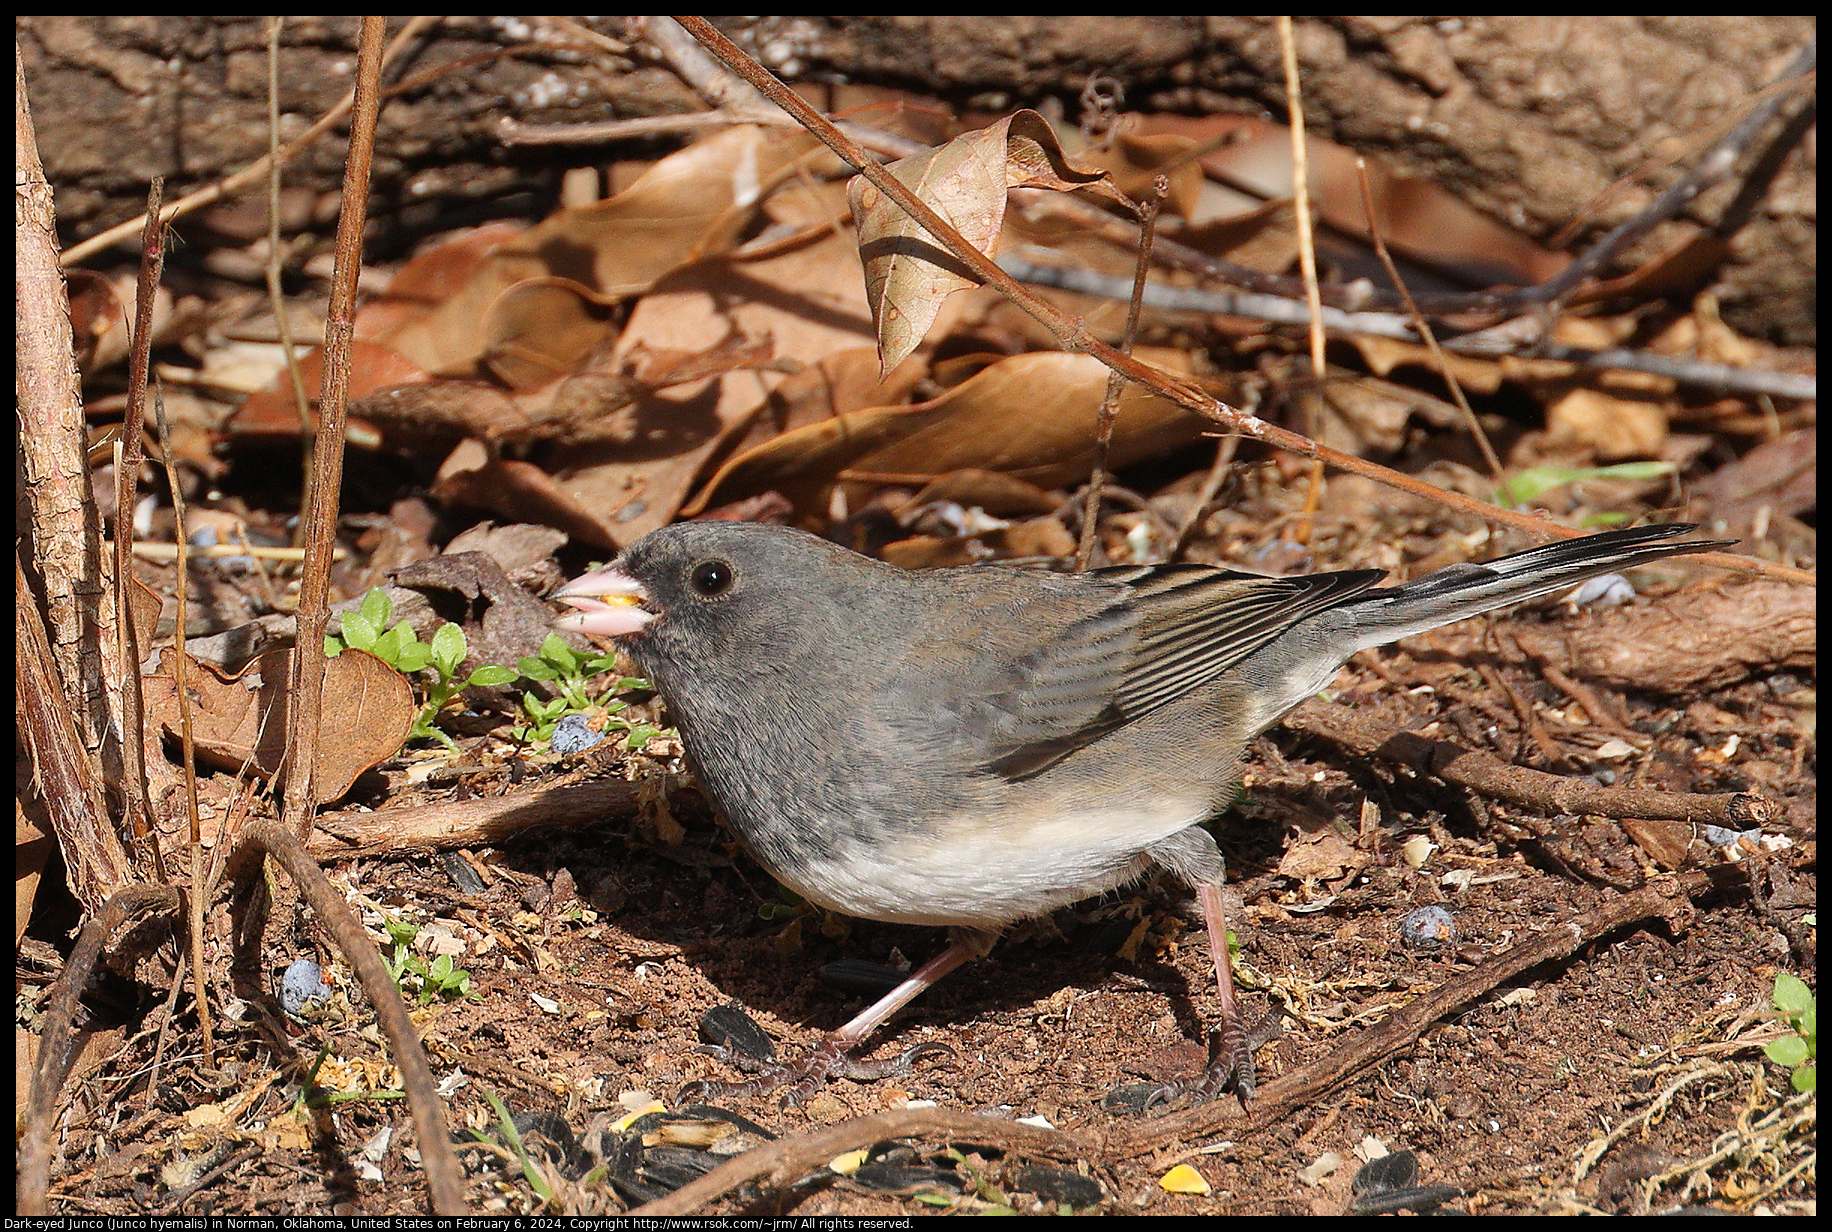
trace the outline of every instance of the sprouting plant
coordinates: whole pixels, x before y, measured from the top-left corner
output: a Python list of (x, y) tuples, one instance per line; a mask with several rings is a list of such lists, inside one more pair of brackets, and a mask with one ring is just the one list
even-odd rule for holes
[(1786, 972), (1777, 974), (1771, 1002), (1781, 1018), (1792, 1028), (1792, 1033), (1772, 1041), (1765, 1046), (1764, 1053), (1773, 1062), (1791, 1070), (1791, 1082), (1796, 1091), (1804, 1092), (1816, 1090), (1816, 996), (1803, 980)]
[(440, 997), (447, 999), (467, 998), (480, 1001), (482, 995), (471, 988), (471, 972), (455, 966), (451, 955), (439, 955), (430, 964), (413, 952), (412, 943), (419, 933), (419, 926), (410, 920), (384, 917), (384, 925), (394, 948), (385, 958), (390, 977), (404, 994), (415, 995), (420, 1004), (425, 1005)]
[[(543, 1172), (529, 1154), (513, 1117), (499, 1096), (486, 1089), (483, 1093), (496, 1115), (502, 1142), (519, 1163), (524, 1176), (543, 1205), (551, 1205), (555, 1199), (555, 1190)], [(489, 1136), (480, 1131), (471, 1130), (477, 1141), (490, 1142)]]
[(335, 656), (347, 646), (374, 654), (408, 676), (431, 670), (434, 679), (426, 686), (426, 699), (407, 737), (434, 739), (455, 750), (451, 738), (433, 724), (440, 713), (466, 688), (508, 684), (517, 678), (516, 671), (496, 665), (482, 665), (461, 679), (457, 674), (469, 648), (461, 628), (448, 622), (440, 625), (429, 644), (420, 641), (412, 627), (405, 621), (390, 625), (391, 601), (381, 588), (369, 590), (356, 611), (344, 613), (342, 637), (326, 636), (326, 656)]
[(614, 693), (651, 688), (648, 681), (638, 677), (617, 677), (608, 688), (595, 695), (588, 686), (595, 677), (615, 671), (615, 655), (604, 653), (579, 653), (556, 635), (548, 635), (536, 657), (525, 657), (517, 661), (516, 670), (524, 678), (552, 685), (557, 694), (549, 699), (531, 691), (523, 694), (522, 705), (527, 721), (513, 729), (511, 735), (522, 741), (536, 742), (551, 739), (555, 724), (565, 716), (600, 709), (608, 716), (607, 728), (626, 733), (625, 748), (638, 752), (661, 730), (647, 723), (633, 723), (617, 717), (628, 704), (611, 698)]

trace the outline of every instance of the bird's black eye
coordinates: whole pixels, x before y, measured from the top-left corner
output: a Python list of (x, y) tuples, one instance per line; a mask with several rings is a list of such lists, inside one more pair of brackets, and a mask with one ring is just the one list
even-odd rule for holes
[(695, 590), (704, 597), (714, 597), (726, 591), (734, 580), (735, 574), (731, 564), (720, 560), (707, 560), (695, 566), (691, 575), (691, 582)]

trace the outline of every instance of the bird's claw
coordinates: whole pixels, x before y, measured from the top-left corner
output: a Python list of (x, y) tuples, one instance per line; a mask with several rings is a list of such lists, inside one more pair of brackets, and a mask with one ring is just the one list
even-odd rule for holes
[(1250, 1104), (1257, 1087), (1257, 1074), (1253, 1054), (1255, 1039), (1263, 1032), (1268, 1020), (1263, 1020), (1251, 1030), (1244, 1028), (1237, 1019), (1215, 1027), (1209, 1034), (1209, 1060), (1202, 1073), (1193, 1079), (1166, 1082), (1145, 1095), (1141, 1111), (1146, 1112), (1187, 1095), (1197, 1104), (1207, 1102), (1232, 1089), (1237, 1093), (1243, 1106)]

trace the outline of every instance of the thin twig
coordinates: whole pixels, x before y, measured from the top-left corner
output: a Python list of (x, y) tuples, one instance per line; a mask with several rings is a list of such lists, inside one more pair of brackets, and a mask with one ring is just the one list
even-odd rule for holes
[[(271, 547), (241, 543), (231, 543), (202, 546), (184, 544), (136, 541), (133, 545), (134, 555), (143, 559), (166, 561), (175, 560), (181, 555), (187, 560), (251, 558), (287, 562), (299, 562), (305, 559), (305, 548)], [(333, 560), (343, 560), (348, 554), (344, 548), (335, 548), (332, 555)]]
[[(1595, 350), (1554, 343), (1539, 343), (1498, 330), (1447, 339), (1441, 344), (1447, 352), (1477, 357), (1528, 355), (1535, 359), (1575, 364), (1585, 369), (1636, 371), (1666, 377), (1679, 383), (1730, 393), (1764, 394), (1803, 400), (1816, 400), (1816, 376), (1690, 360), (1618, 348)], [(1143, 303), (1156, 309), (1242, 317), (1279, 324), (1302, 325), (1308, 321), (1307, 309), (1291, 300), (1271, 295), (1170, 286), (1153, 281), (1146, 286)], [(1021, 281), (1117, 300), (1129, 297), (1129, 280), (1083, 268), (1039, 263), (1015, 250), (999, 257), (999, 265)], [(1411, 324), (1402, 317), (1382, 312), (1348, 312), (1325, 306), (1322, 319), (1330, 330), (1417, 343), (1420, 339)]]
[(279, 84), (278, 61), (284, 16), (270, 16), (267, 49), (268, 75), (267, 110), (269, 147), (268, 204), (268, 251), (264, 269), (269, 299), (299, 419), (302, 462), (303, 491), (309, 490), (314, 456), (314, 439), (311, 431), (309, 398), (306, 390), (282, 290), (281, 192), (284, 168), (279, 145)]
[(1503, 467), (1438, 342), (1435, 333), (1420, 311), (1387, 247), (1376, 214), (1365, 159), (1358, 155), (1356, 161), (1368, 232), (1382, 265), (1404, 302), (1415, 329), (1426, 344), (1470, 431), (1485, 459), (1497, 484), (1503, 480)]
[(145, 413), (155, 306), (163, 265), (163, 228), (156, 220), (163, 197), (163, 177), (155, 177), (150, 185), (135, 299), (135, 310), (129, 356), (127, 399), (122, 428), (116, 442), (114, 577), (116, 620), (111, 649), (115, 659), (113, 674), (120, 684), (118, 721), (123, 769), (121, 778), (122, 808), (129, 832), (147, 848), (143, 855), (156, 881), (167, 882), (169, 878), (150, 813), (145, 751), (145, 720), (137, 630), (131, 614), (133, 516), (140, 468), (144, 460)]
[[(1306, 404), (1318, 409), (1318, 415), (1304, 425), (1312, 439), (1320, 436), (1323, 386), (1328, 378), (1323, 325), (1308, 188), (1308, 156), (1301, 91), (1291, 16), (1279, 15), (1277, 23), (1286, 88), (1288, 127), (1292, 151), (1293, 181), (1292, 195), (1298, 252), (1308, 314), (1308, 332), (1315, 397)], [(1321, 458), (1312, 458), (1304, 507), (1292, 530), (1294, 542), (1308, 544), (1313, 519), (1320, 506), (1324, 475)]]
[[(1097, 418), (1096, 454), (1087, 489), (1077, 556), (1077, 569), (1084, 571), (1090, 568), (1095, 544), (1101, 492), (1107, 480), (1107, 465), (1113, 429), (1124, 381), (1118, 372), (1111, 372)], [(1144, 203), (1141, 213), (1141, 241), (1135, 264), (1133, 293), (1129, 303), (1121, 350), (1130, 355), (1135, 342), (1141, 311), (1141, 299), (1148, 272), (1156, 220), (1170, 188), (1167, 178), (1161, 175), (1155, 178), (1152, 194)]]
[(385, 18), (366, 14), (360, 39), (350, 134), (327, 315), (313, 477), (302, 518), (306, 556), (299, 592), (298, 633), (289, 685), (282, 814), (285, 825), (302, 840), (308, 832), (316, 803), (315, 778), (324, 671), (324, 632), (328, 619), (329, 575), (340, 494), (355, 307), (379, 99)]
[(187, 512), (161, 391), (155, 397), (156, 421), (168, 485), (174, 508), (175, 544), (180, 550), (176, 571), (176, 614), (172, 654), (174, 692), (180, 716), (182, 769), (186, 792), (191, 880), (187, 911), (196, 1006), (206, 1062), (214, 1067), (213, 1023), (209, 1009), (204, 954), (204, 918), (208, 896), (204, 873), (196, 767), (192, 698), (187, 681), (190, 657), (186, 651), (189, 564), (183, 549), (188, 543)]
[(1279, 15), (1277, 24), (1286, 89), (1286, 99), (1292, 158), (1292, 197), (1300, 270), (1309, 319), (1310, 352), (1314, 379), (1320, 383), (1326, 378), (1325, 343), (1308, 187), (1308, 160), (1302, 99), (1291, 16)]
[[(768, 112), (713, 111), (608, 121), (565, 124), (532, 124), (505, 117), (498, 121), (494, 135), (506, 145), (563, 145), (600, 144), (637, 137), (678, 133), (748, 124), (800, 129), (802, 124), (774, 109)], [(919, 142), (853, 122), (834, 121), (835, 127), (873, 153), (895, 160), (933, 148)]]
[(675, 19), (665, 16), (650, 16), (644, 21), (643, 36), (663, 57), (672, 69), (714, 108), (739, 112), (772, 110), (769, 103), (754, 85), (735, 75), (706, 53), (699, 43)]

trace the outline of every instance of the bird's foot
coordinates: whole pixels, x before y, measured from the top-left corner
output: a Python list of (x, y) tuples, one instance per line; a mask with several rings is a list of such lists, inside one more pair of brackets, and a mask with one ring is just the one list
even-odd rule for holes
[(1257, 1075), (1253, 1054), (1256, 1049), (1282, 1032), (1282, 1025), (1277, 1015), (1273, 1014), (1263, 1018), (1250, 1029), (1245, 1027), (1237, 1015), (1218, 1025), (1209, 1033), (1209, 1060), (1201, 1074), (1193, 1078), (1164, 1083), (1145, 1095), (1141, 1111), (1149, 1111), (1158, 1106), (1189, 1096), (1192, 1103), (1208, 1102), (1231, 1089), (1237, 1093), (1243, 1106), (1250, 1104), (1257, 1086)]
[(812, 1096), (833, 1076), (858, 1081), (871, 1081), (908, 1074), (916, 1060), (927, 1055), (953, 1055), (952, 1047), (938, 1042), (919, 1043), (888, 1060), (870, 1061), (855, 1059), (847, 1054), (845, 1043), (839, 1036), (830, 1036), (796, 1063), (788, 1064), (755, 1058), (721, 1045), (702, 1046), (698, 1051), (758, 1076), (742, 1082), (699, 1081), (684, 1087), (681, 1098), (699, 1100), (749, 1097), (787, 1086), (781, 1101), (784, 1106), (796, 1106)]

